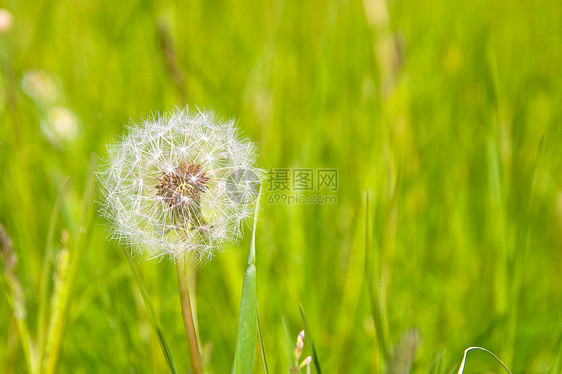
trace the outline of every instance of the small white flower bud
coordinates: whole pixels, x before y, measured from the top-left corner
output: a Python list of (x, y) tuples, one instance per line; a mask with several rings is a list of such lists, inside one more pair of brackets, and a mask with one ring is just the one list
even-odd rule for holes
[(297, 361), (299, 360), (302, 354), (303, 349), (304, 345), (305, 331), (303, 330), (298, 334), (297, 339), (297, 341), (295, 346), (294, 353), (295, 357)]

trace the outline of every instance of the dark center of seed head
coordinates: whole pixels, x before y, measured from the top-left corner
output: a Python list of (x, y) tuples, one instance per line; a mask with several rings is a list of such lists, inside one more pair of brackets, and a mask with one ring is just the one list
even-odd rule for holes
[(205, 172), (200, 164), (193, 162), (184, 162), (169, 171), (162, 171), (162, 175), (158, 180), (156, 187), (158, 196), (162, 199), (162, 201), (179, 214), (198, 214), (201, 196), (208, 188), (209, 177), (207, 177)]

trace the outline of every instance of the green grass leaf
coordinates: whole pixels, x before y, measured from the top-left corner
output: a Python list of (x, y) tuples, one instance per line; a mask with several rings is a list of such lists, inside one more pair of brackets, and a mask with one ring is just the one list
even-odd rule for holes
[(301, 305), (299, 303), (299, 308), (305, 329), (307, 339), (309, 340), (312, 352), (312, 356), (314, 364), (318, 374), (321, 374), (321, 370), (319, 361), (315, 346), (314, 341), (307, 324), (304, 312)]
[[(259, 208), (259, 196), (256, 202), (250, 248), (248, 257), (248, 261), (244, 277), (240, 307), (236, 347), (235, 351), (234, 370), (236, 374), (250, 373), (252, 369), (256, 341), (257, 325), (257, 302), (256, 279), (255, 248), (255, 237)], [(259, 195), (261, 194), (261, 189)]]
[(561, 336), (558, 340), (558, 347), (555, 361), (554, 361), (551, 372), (552, 374), (556, 374), (562, 372), (562, 338)]
[(463, 359), (460, 365), (458, 372), (458, 374), (463, 374), (466, 362), (468, 352), (472, 350), (481, 350), (486, 352), (493, 356), (501, 365), (507, 372), (511, 374), (511, 373), (507, 366), (493, 353), (487, 349), (480, 347), (468, 347), (464, 352)]
[(284, 317), (282, 317), (282, 324), (284, 332), (286, 345), (288, 354), (288, 357), (289, 367), (298, 367), (298, 363), (294, 355), (294, 342), (287, 325), (287, 323)]
[(365, 277), (369, 287), (371, 309), (374, 323), (379, 353), (381, 357), (382, 367), (388, 362), (389, 356), (389, 346), (387, 340), (387, 327), (384, 322), (385, 310), (383, 298), (373, 276), (375, 267), (374, 264), (375, 261), (370, 254), (376, 250), (372, 246), (371, 234), (372, 232), (370, 198), (370, 194), (367, 193), (365, 204)]
[(264, 373), (267, 374), (269, 373), (268, 369), (266, 356), (265, 349), (261, 327), (259, 316), (259, 312), (258, 311), (257, 316), (258, 336), (259, 338), (262, 357), (264, 369)]
[(47, 328), (47, 319), (49, 295), (49, 288), (48, 286), (51, 280), (51, 270), (55, 256), (55, 249), (54, 245), (55, 237), (55, 231), (64, 196), (66, 195), (71, 183), (70, 176), (64, 182), (59, 193), (51, 214), (47, 233), (46, 250), (43, 259), (43, 264), (40, 284), (38, 322), (38, 340), (39, 358), (39, 362), (42, 362), (44, 353), (45, 343), (45, 339)]
[(93, 212), (94, 173), (97, 157), (94, 152), (91, 156), (90, 164), (88, 169), (87, 180), (82, 200), (81, 217), (74, 237), (70, 261), (70, 266), (66, 280), (68, 289), (64, 294), (59, 301), (60, 310), (56, 313), (53, 313), (56, 319), (49, 321), (49, 332), (47, 338), (47, 345), (45, 348), (45, 369), (47, 374), (56, 372), (58, 361), (70, 310), (70, 306), (73, 300), (76, 282), (85, 252), (89, 235)]

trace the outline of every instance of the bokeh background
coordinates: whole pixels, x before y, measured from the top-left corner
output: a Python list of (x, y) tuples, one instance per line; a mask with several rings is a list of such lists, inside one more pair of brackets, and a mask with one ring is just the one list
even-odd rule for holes
[[(98, 193), (86, 194), (92, 153), (102, 165), (107, 146), (126, 133), (128, 124), (180, 105), (212, 109), (225, 118), (239, 118), (241, 132), (258, 143), (261, 168), (337, 168), (338, 174), (337, 204), (284, 204), (267, 202), (272, 192), (265, 188), (257, 232), (258, 301), (264, 348), (270, 373), (286, 373), (291, 365), (291, 346), (304, 325), (298, 307), (302, 306), (324, 373), (417, 372), (449, 373), (457, 367), (466, 348), (478, 344), (495, 352), (516, 373), (559, 372), (562, 358), (562, 26), (561, 2), (403, 0), (325, 1), (153, 1), (149, 0), (33, 1), (2, 0), (0, 24), (0, 221), (11, 238), (17, 265), (3, 252), (0, 312), (0, 372), (28, 372), (21, 322), (25, 319), (32, 341), (41, 333), (37, 320), (41, 303), (56, 311), (49, 303), (57, 272), (43, 273), (46, 249), (82, 253), (62, 339), (58, 372), (167, 372), (166, 363), (131, 269), (120, 245), (108, 239), (107, 223), (96, 214)], [(228, 373), (232, 367), (242, 282), (249, 241), (228, 247), (197, 271), (197, 302), (199, 334), (207, 372)], [(135, 258), (179, 373), (190, 371), (173, 263)], [(501, 372), (501, 367), (485, 353), (472, 352), (465, 372)], [(58, 194), (63, 197), (56, 225), (51, 217)], [(264, 372), (259, 347), (255, 357), (254, 372)], [(12, 287), (15, 277), (21, 286), (19, 297)], [(306, 336), (305, 355), (310, 354), (310, 336)], [(71, 185), (61, 194), (67, 177)]]

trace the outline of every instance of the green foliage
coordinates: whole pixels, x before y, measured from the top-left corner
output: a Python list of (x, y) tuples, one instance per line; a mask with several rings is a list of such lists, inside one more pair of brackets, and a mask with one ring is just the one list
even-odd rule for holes
[(124, 249), (125, 256), (128, 261), (132, 271), (144, 304), (148, 313), (149, 317), (158, 339), (167, 364), (171, 373), (176, 374), (176, 371), (170, 351), (164, 337), (153, 307), (147, 295), (143, 278), (138, 269), (137, 265), (128, 253)]
[[(258, 1), (186, 2), (137, 0), (29, 1), (6, 0), (0, 6), (13, 14), (12, 30), (0, 31), (0, 220), (10, 238), (18, 265), (8, 270), (1, 262), (0, 343), (0, 373), (38, 371), (52, 364), (61, 372), (168, 372), (172, 359), (178, 373), (190, 370), (173, 263), (135, 258), (153, 314), (149, 309), (120, 247), (108, 238), (106, 222), (93, 213), (98, 196), (83, 202), (89, 186), (88, 166), (93, 152), (104, 158), (106, 145), (127, 132), (126, 123), (185, 103), (213, 109), (224, 117), (238, 117), (244, 134), (258, 143), (262, 168), (338, 169), (338, 191), (312, 191), (312, 195), (335, 195), (337, 204), (275, 204), (275, 192), (266, 181), (256, 236), (255, 280), (260, 321), (260, 345), (265, 348), (269, 372), (288, 372), (296, 335), (305, 328), (297, 305), (303, 306), (323, 372), (379, 372), (408, 359), (414, 372), (444, 373), (458, 370), (465, 348), (483, 346), (499, 357), (512, 372), (555, 372), (561, 366), (562, 276), (562, 125), (562, 40), (562, 7), (554, 0), (526, 2), (370, 1)], [(197, 323), (204, 366), (208, 372), (223, 373), (232, 369), (243, 280), (251, 234), (249, 226), (242, 243), (228, 247), (197, 272)], [(482, 352), (471, 352), (464, 373), (498, 370), (498, 363)], [(61, 347), (57, 360), (33, 366), (46, 353), (50, 333)], [(53, 261), (68, 248), (68, 273), (58, 273)], [(253, 372), (264, 372), (262, 354), (253, 357)], [(303, 357), (312, 355), (310, 335), (306, 335)], [(50, 318), (56, 318), (56, 331), (49, 331)], [(63, 278), (70, 290), (55, 284)]]
[(321, 374), (320, 362), (319, 361), (317, 351), (316, 351), (312, 335), (309, 329), (307, 324), (305, 315), (301, 305), (299, 305), (299, 308), (303, 324), (305, 329), (306, 335), (310, 343), (312, 355), (312, 359), (314, 363), (314, 365), (318, 374)]
[(257, 310), (258, 310), (257, 298), (256, 261), (256, 231), (260, 206), (258, 197), (256, 203), (251, 236), (251, 240), (246, 269), (244, 275), (244, 279), (241, 296), (236, 345), (234, 365), (234, 374), (252, 373), (252, 369), (257, 336), (258, 320)]

